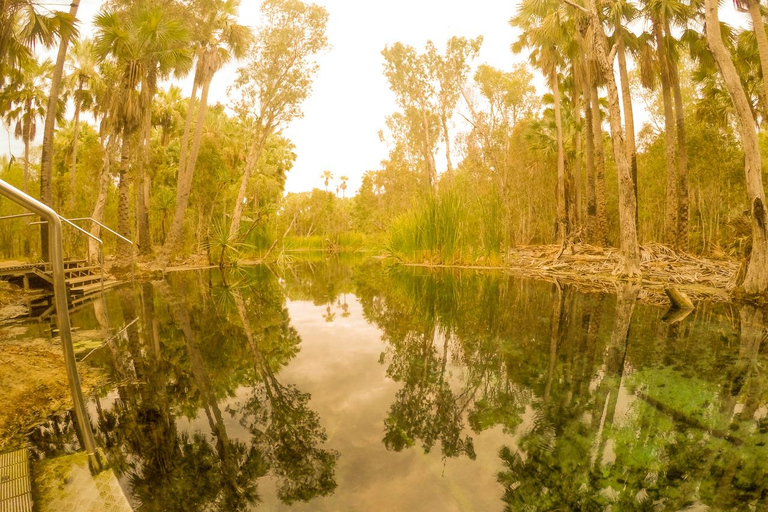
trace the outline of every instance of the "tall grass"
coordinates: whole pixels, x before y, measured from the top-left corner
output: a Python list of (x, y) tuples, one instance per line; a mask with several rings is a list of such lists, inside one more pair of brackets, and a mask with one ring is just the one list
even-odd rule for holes
[(391, 254), (405, 261), (445, 264), (499, 263), (503, 238), (500, 201), (497, 194), (480, 192), (464, 180), (448, 183), (441, 182), (441, 188), (436, 192), (430, 194), (410, 210), (397, 217), (390, 228), (387, 249)]

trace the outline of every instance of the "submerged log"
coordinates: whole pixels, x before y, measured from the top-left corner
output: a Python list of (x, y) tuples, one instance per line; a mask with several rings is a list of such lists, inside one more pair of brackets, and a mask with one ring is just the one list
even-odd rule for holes
[(672, 308), (684, 310), (689, 310), (694, 309), (694, 304), (686, 294), (672, 286), (667, 286), (664, 290), (670, 301), (672, 305)]

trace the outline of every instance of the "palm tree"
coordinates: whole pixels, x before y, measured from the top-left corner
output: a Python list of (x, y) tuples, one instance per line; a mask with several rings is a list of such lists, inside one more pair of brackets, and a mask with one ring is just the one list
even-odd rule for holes
[[(737, 0), (733, 3), (739, 11), (748, 11), (751, 18), (752, 23), (760, 60), (761, 70), (768, 70), (768, 36), (766, 36), (765, 23), (761, 9), (761, 4), (759, 0)], [(765, 97), (765, 101), (768, 102), (768, 82), (763, 74), (763, 85)], [(742, 4), (747, 3), (746, 7)], [(767, 122), (764, 118), (764, 122)]]
[(76, 182), (76, 170), (80, 116), (81, 112), (91, 110), (95, 100), (94, 92), (95, 84), (100, 78), (98, 67), (98, 58), (95, 43), (92, 39), (83, 39), (75, 42), (68, 58), (69, 67), (71, 71), (67, 78), (67, 87), (71, 92), (73, 98), (74, 110), (73, 122), (74, 126), (73, 144), (70, 163), (71, 167), (71, 202), (74, 202)]
[(766, 209), (766, 200), (762, 177), (761, 157), (758, 137), (750, 104), (731, 56), (722, 39), (717, 0), (705, 0), (705, 28), (708, 45), (720, 71), (736, 111), (743, 150), (745, 154), (745, 165), (746, 185), (752, 228), (752, 248), (743, 285), (744, 291), (749, 294), (764, 294), (768, 289), (768, 213)]
[[(158, 267), (165, 268), (170, 260), (172, 254), (181, 239), (183, 224), (202, 138), (210, 84), (215, 73), (225, 64), (233, 58), (242, 58), (253, 40), (253, 35), (249, 28), (237, 23), (239, 0), (228, 0), (213, 2), (198, 0), (193, 4), (196, 15), (196, 28), (195, 26), (197, 64), (181, 144), (176, 196), (176, 207), (169, 234), (158, 258)], [(191, 151), (187, 154), (191, 124), (195, 112), (194, 105), (198, 88), (201, 88), (200, 99)]]
[[(146, 129), (139, 135), (139, 127), (146, 126), (148, 117), (151, 125), (151, 104), (158, 78), (166, 75), (171, 71), (188, 69), (190, 62), (186, 41), (186, 30), (170, 13), (159, 7), (140, 5), (123, 10), (104, 9), (96, 17), (95, 22), (98, 32), (96, 40), (97, 50), (103, 59), (110, 58), (115, 60), (120, 70), (118, 99), (113, 106), (114, 128), (122, 138), (121, 161), (119, 172), (120, 179), (118, 189), (118, 233), (130, 239), (129, 204), (129, 163), (139, 141), (137, 135), (147, 137)], [(121, 240), (118, 244), (118, 262), (125, 265), (130, 254), (130, 246)], [(149, 250), (148, 226), (141, 224), (141, 211), (139, 211), (141, 244), (145, 251)], [(140, 201), (145, 200), (143, 180), (140, 180), (137, 195)]]
[[(77, 33), (73, 25), (67, 29), (59, 32), (59, 46), (56, 60), (51, 80), (43, 132), (42, 151), (40, 167), (40, 200), (49, 205), (53, 205), (52, 190), (53, 142), (55, 123), (61, 118), (63, 113), (60, 109), (60, 91), (69, 40), (73, 37), (77, 37)], [(42, 224), (40, 232), (41, 238), (41, 250), (43, 259), (47, 261), (48, 257), (48, 224)], [(71, 20), (75, 21), (79, 5), (79, 0), (73, 0), (70, 5), (69, 16)]]
[(74, 15), (59, 11), (51, 11), (30, 0), (0, 0), (0, 87), (4, 85), (9, 75), (25, 66), (30, 60), (34, 60), (33, 49), (37, 43), (43, 44), (46, 48), (52, 46), (58, 36), (72, 33), (74, 28)]
[(333, 176), (329, 170), (324, 170), (321, 176), (324, 181), (326, 192), (328, 192), (328, 190), (329, 182), (333, 180)]
[(566, 31), (565, 14), (559, 2), (531, 0), (522, 2), (517, 13), (510, 22), (515, 27), (520, 28), (523, 32), (519, 39), (513, 44), (512, 51), (519, 52), (525, 48), (530, 50), (529, 59), (532, 65), (540, 68), (544, 74), (553, 93), (557, 149), (557, 212), (558, 240), (565, 247), (569, 230), (568, 214), (569, 208), (566, 188), (565, 157), (563, 135), (559, 69), (561, 53), (567, 43), (568, 35)]
[(589, 0), (588, 9), (570, 0), (565, 0), (567, 4), (573, 6), (587, 16), (588, 25), (583, 27), (584, 31), (591, 30), (592, 34), (589, 52), (599, 67), (604, 78), (608, 94), (609, 116), (614, 159), (618, 176), (618, 195), (621, 262), (615, 272), (618, 274), (632, 277), (640, 274), (640, 252), (637, 235), (637, 202), (625, 145), (621, 119), (620, 101), (614, 73), (613, 62), (616, 52), (608, 50), (608, 43), (595, 0)]
[(172, 85), (167, 89), (161, 90), (159, 93), (153, 109), (153, 124), (159, 127), (161, 131), (160, 142), (162, 146), (166, 146), (170, 143), (172, 134), (177, 132), (182, 120), (182, 113), (184, 110), (184, 99), (180, 88), (176, 86)]
[(342, 198), (345, 199), (345, 192), (347, 188), (347, 182), (349, 178), (345, 176), (340, 176), (341, 183), (340, 187), (342, 191)]
[(639, 17), (639, 11), (635, 5), (626, 0), (619, 0), (605, 5), (607, 12), (606, 19), (613, 28), (613, 39), (617, 47), (617, 55), (621, 87), (622, 105), (624, 114), (627, 155), (631, 166), (634, 185), (637, 194), (637, 168), (636, 145), (634, 122), (634, 116), (627, 64), (627, 49), (635, 49), (637, 42), (637, 37), (630, 31), (626, 27)]
[(24, 146), (24, 167), (23, 190), (27, 193), (30, 174), (30, 145), (36, 134), (38, 120), (45, 116), (48, 100), (48, 88), (53, 70), (53, 63), (49, 60), (39, 62), (35, 60), (27, 60), (24, 69), (14, 72), (10, 81), (0, 94), (0, 110), (9, 125), (14, 125), (15, 136), (22, 139)]

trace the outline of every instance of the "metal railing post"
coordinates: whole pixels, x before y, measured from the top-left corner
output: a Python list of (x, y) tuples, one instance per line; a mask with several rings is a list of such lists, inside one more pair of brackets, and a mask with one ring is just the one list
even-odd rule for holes
[(98, 473), (103, 467), (96, 446), (91, 425), (85, 404), (77, 368), (72, 339), (64, 271), (62, 237), (62, 224), (58, 214), (48, 206), (17, 189), (4, 181), (0, 179), (0, 194), (47, 220), (49, 225), (48, 236), (49, 240), (50, 260), (53, 273), (54, 297), (58, 322), (68, 379), (76, 416), (91, 470)]

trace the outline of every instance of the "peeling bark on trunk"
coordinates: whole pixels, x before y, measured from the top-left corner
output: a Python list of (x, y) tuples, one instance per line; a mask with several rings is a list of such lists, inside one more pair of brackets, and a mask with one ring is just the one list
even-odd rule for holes
[(627, 156), (631, 169), (632, 177), (635, 190), (635, 199), (637, 204), (638, 184), (638, 176), (634, 119), (630, 85), (627, 68), (626, 56), (626, 52), (624, 40), (620, 38), (618, 44), (618, 49), (617, 53), (622, 96), (622, 102), (624, 114)]
[[(241, 179), (241, 183), (237, 198), (233, 210), (228, 238), (230, 242), (237, 240), (241, 220), (244, 206), (244, 201), (247, 194), (248, 186), (251, 177), (261, 156), (267, 138), (271, 132), (271, 128), (268, 127), (261, 130), (261, 135), (257, 135), (257, 139), (252, 146), (247, 157), (245, 166), (244, 173)], [(225, 248), (222, 248), (221, 261), (224, 262)]]
[[(106, 203), (109, 189), (110, 175), (111, 153), (113, 144), (111, 138), (104, 148), (103, 166), (100, 172), (97, 197), (90, 217), (103, 224)], [(88, 253), (87, 260), (92, 265), (99, 263), (99, 244), (94, 240), (89, 238), (88, 243)], [(93, 223), (89, 231), (94, 236), (99, 237), (101, 228), (98, 224)]]
[(752, 223), (752, 249), (743, 286), (745, 292), (749, 294), (764, 294), (768, 289), (768, 233), (766, 229), (768, 222), (768, 215), (766, 211), (761, 165), (761, 159), (756, 128), (748, 100), (730, 55), (723, 42), (719, 28), (720, 26), (717, 0), (705, 0), (706, 34), (707, 42), (723, 77), (727, 89), (736, 110), (742, 144), (745, 155), (745, 165), (746, 187)]
[[(207, 109), (207, 99), (211, 79), (204, 81), (201, 92), (201, 96), (194, 136), (193, 146), (185, 164), (185, 149), (182, 145), (182, 155), (179, 166), (179, 174), (177, 180), (176, 206), (172, 223), (165, 243), (158, 257), (157, 266), (162, 269), (166, 268), (170, 261), (173, 252), (179, 244), (182, 238), (184, 221), (191, 191), (195, 168), (200, 146), (205, 116)], [(189, 115), (185, 127), (185, 132), (189, 131)], [(191, 109), (193, 102), (191, 99), (189, 109)]]

